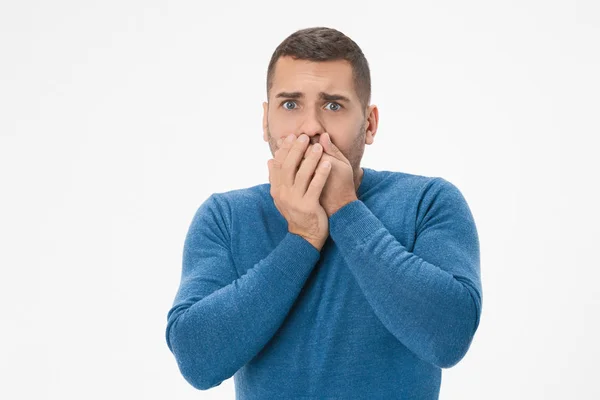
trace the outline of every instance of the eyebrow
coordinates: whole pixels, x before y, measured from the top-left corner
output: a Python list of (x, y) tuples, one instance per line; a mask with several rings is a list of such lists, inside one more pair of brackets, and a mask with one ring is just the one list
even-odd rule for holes
[[(320, 99), (328, 101), (342, 101), (350, 103), (350, 99), (348, 97), (338, 94), (329, 94), (324, 92), (320, 92), (319, 95)], [(294, 99), (303, 98), (304, 94), (301, 92), (281, 92), (276, 95), (276, 98), (287, 98)]]

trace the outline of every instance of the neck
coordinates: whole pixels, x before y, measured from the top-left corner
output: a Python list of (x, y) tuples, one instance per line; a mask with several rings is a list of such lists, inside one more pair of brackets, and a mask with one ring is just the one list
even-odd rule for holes
[(354, 174), (354, 178), (355, 190), (357, 193), (360, 186), (361, 185), (364, 174), (364, 172), (362, 168), (360, 166)]

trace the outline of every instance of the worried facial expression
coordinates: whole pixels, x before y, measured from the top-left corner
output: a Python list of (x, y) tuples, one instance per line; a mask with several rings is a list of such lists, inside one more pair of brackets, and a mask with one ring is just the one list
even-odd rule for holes
[(373, 105), (363, 110), (355, 90), (351, 64), (345, 60), (317, 62), (305, 60), (296, 60), (288, 56), (283, 56), (277, 60), (268, 102), (263, 102), (263, 139), (268, 142), (272, 155), (278, 150), (277, 140), (293, 133), (297, 137), (303, 133), (310, 137), (310, 144), (318, 142), (321, 134), (327, 132), (333, 142), (350, 162), (354, 170), (358, 170), (364, 151), (365, 144), (372, 144), (377, 122), (377, 108)]

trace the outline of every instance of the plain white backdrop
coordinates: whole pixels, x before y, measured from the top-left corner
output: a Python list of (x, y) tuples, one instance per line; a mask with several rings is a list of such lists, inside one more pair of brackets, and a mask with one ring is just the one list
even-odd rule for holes
[(441, 399), (599, 399), (600, 311), (598, 244), (600, 237), (598, 138), (600, 131), (600, 5), (594, 1), (364, 1), (290, 2), (62, 1), (0, 2), (0, 399), (234, 399), (233, 378), (208, 391), (197, 391), (183, 379), (165, 341), (166, 316), (179, 284), (184, 237), (197, 207), (211, 194), (268, 182), (267, 160), (272, 156), (262, 138), (262, 101), (266, 100), (265, 78), (268, 61), (277, 44), (297, 29), (323, 25), (343, 31), (362, 47), (372, 70), (372, 103), (379, 106), (380, 122), (374, 144), (366, 148), (362, 166), (445, 178), (461, 189), (475, 218), (481, 243), (483, 311), (479, 329), (466, 357), (454, 368), (443, 370)]

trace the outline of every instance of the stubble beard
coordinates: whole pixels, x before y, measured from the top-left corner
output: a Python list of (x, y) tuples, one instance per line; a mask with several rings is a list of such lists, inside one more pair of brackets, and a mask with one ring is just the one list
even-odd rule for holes
[[(349, 161), (353, 169), (354, 176), (356, 177), (360, 167), (360, 163), (364, 154), (366, 129), (367, 129), (365, 120), (359, 129), (359, 133), (355, 137), (351, 145), (350, 151), (348, 152), (340, 150)], [(267, 134), (270, 151), (273, 157), (278, 148), (276, 141), (271, 134), (268, 123), (267, 124)], [(318, 142), (319, 137), (312, 137), (310, 145)]]

